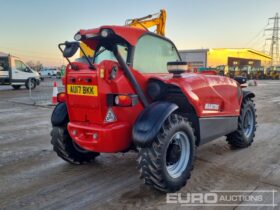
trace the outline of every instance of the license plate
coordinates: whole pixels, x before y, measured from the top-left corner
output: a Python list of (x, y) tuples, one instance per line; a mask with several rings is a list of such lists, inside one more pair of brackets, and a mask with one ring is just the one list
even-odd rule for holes
[(97, 86), (93, 85), (89, 86), (85, 85), (67, 85), (67, 93), (72, 95), (76, 95), (91, 96), (98, 96), (98, 90)]

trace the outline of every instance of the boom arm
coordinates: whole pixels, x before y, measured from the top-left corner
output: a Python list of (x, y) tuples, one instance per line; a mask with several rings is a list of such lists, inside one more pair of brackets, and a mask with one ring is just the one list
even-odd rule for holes
[[(166, 11), (164, 9), (160, 10), (160, 13), (155, 14), (146, 16), (141, 18), (130, 19), (126, 21), (126, 25), (133, 27), (141, 28), (144, 29), (148, 30), (148, 28), (150, 28), (154, 26), (156, 26), (156, 33), (160, 35), (164, 36), (165, 34), (166, 15)], [(158, 17), (152, 17), (156, 15), (158, 15)]]

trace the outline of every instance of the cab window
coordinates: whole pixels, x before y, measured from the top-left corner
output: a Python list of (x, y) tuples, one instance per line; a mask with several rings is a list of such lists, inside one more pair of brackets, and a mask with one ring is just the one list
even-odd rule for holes
[[(107, 50), (105, 47), (102, 46), (96, 51), (94, 59), (94, 63), (98, 64), (105, 60), (117, 61), (117, 60), (114, 55), (112, 51)], [(124, 60), (125, 61), (127, 61), (128, 51), (128, 49), (126, 45), (117, 44), (117, 47), (119, 52)]]
[(31, 73), (31, 71), (23, 62), (19, 60), (15, 60), (15, 68), (20, 71), (24, 72)]
[(166, 40), (156, 36), (151, 35), (147, 34), (140, 38), (136, 46), (134, 54), (133, 68), (143, 73), (168, 73), (167, 68), (167, 63), (173, 61), (180, 61), (180, 58), (177, 51), (175, 46), (170, 42)]
[(0, 58), (0, 71), (8, 71), (9, 69), (8, 58)]

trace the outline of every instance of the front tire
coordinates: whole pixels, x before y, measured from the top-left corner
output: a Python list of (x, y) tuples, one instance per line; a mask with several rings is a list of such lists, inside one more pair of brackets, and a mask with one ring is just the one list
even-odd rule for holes
[(195, 154), (195, 140), (194, 131), (187, 119), (177, 114), (171, 114), (164, 123), (155, 139), (149, 147), (140, 149), (138, 162), (140, 171), (140, 176), (144, 181), (145, 184), (150, 185), (163, 192), (175, 192), (184, 187), (188, 178), (189, 180), (193, 165)]
[(51, 134), (52, 137), (51, 142), (53, 146), (53, 150), (56, 152), (59, 157), (68, 162), (72, 164), (78, 164), (76, 165), (92, 162), (98, 155), (99, 157), (99, 153), (89, 151), (85, 150), (80, 147), (73, 141), (68, 132), (66, 127), (53, 127)]
[(227, 141), (232, 147), (237, 148), (243, 148), (248, 147), (252, 144), (254, 140), (257, 122), (256, 121), (256, 112), (255, 105), (252, 99), (250, 98), (245, 98), (242, 104), (241, 111), (240, 115), (238, 119), (238, 129), (232, 133), (228, 134), (227, 137)]
[(27, 90), (28, 89), (35, 89), (35, 88), (37, 84), (36, 85), (36, 80), (32, 78), (31, 78), (27, 80), (25, 84)]

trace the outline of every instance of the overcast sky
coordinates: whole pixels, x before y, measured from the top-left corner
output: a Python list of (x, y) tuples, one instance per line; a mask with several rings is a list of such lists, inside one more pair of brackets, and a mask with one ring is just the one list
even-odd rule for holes
[(80, 29), (85, 29), (98, 27), (101, 25), (123, 25), (126, 19), (131, 18), (144, 16), (158, 12), (162, 8), (167, 9), (167, 15), (166, 36), (174, 41), (178, 49), (213, 48), (231, 48), (249, 47), (261, 50), (263, 46), (265, 37), (262, 31), (268, 23), (268, 18), (274, 16), (278, 11), (280, 14), (280, 0), (160, 0), (143, 0), (139, 1), (127, 0), (120, 0), (116, 1), (110, 0), (81, 0), (0, 0), (0, 51), (11, 53), (23, 58), (26, 61), (31, 60), (36, 61), (38, 60), (47, 65), (58, 65), (62, 64), (62, 57), (58, 51), (57, 44), (64, 41), (73, 39), (73, 35)]

